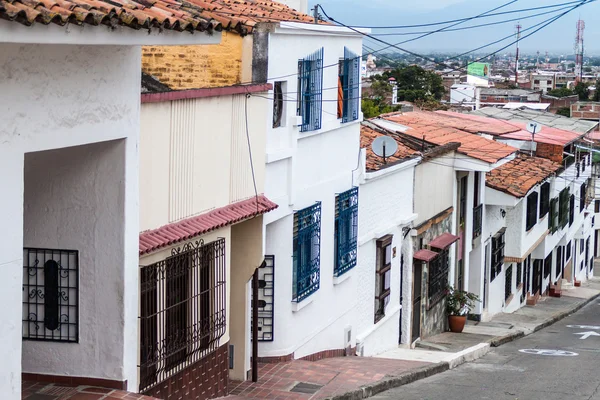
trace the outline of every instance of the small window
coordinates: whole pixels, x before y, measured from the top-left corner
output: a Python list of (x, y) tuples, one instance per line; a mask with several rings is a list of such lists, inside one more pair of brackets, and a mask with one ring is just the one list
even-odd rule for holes
[(339, 61), (338, 82), (338, 118), (342, 118), (343, 123), (358, 120), (359, 116), (360, 98), (360, 92), (359, 88), (360, 80), (360, 56), (352, 52), (348, 48), (344, 48), (344, 59)]
[(274, 83), (273, 106), (273, 128), (276, 128), (284, 126), (284, 121), (285, 101), (284, 96), (286, 88), (286, 82), (279, 81)]
[(595, 200), (594, 203), (595, 213), (600, 213), (600, 200)]
[(358, 222), (358, 188), (356, 187), (336, 196), (335, 217), (335, 255), (334, 276), (340, 276), (354, 267), (357, 261), (357, 244)]
[(516, 286), (517, 288), (521, 285), (522, 281), (522, 263), (518, 263), (516, 267)]
[(560, 228), (564, 228), (568, 224), (569, 220), (569, 203), (570, 195), (569, 188), (565, 188), (560, 192), (559, 199), (559, 222)]
[(579, 200), (580, 212), (583, 212), (585, 208), (586, 198), (586, 192), (587, 190), (586, 185), (587, 184), (583, 183), (580, 188), (580, 198)]
[(548, 278), (549, 277), (551, 273), (552, 263), (552, 252), (545, 258), (543, 266), (543, 272), (544, 278)]
[(534, 79), (534, 84), (539, 84), (540, 82), (540, 81), (536, 79), (535, 81)]
[(559, 199), (557, 198), (552, 198), (550, 202), (550, 209), (549, 228), (551, 233), (555, 233), (559, 228), (559, 220), (560, 222), (559, 213)]
[(292, 301), (300, 302), (318, 290), (320, 286), (320, 239), (321, 217), (321, 203), (319, 202), (314, 205), (294, 213), (293, 241), (293, 274)]
[(507, 301), (512, 294), (512, 265), (508, 266), (505, 272), (505, 301)]
[(535, 192), (530, 194), (527, 198), (527, 210), (526, 227), (526, 231), (530, 230), (534, 227), (537, 222), (538, 198), (538, 194), (539, 193)]
[(378, 240), (377, 241), (376, 268), (375, 285), (376, 283), (375, 302), (375, 323), (379, 322), (385, 315), (385, 311), (386, 307), (389, 303), (390, 298), (392, 251), (392, 235), (388, 235)]
[(572, 225), (574, 221), (575, 209), (575, 196), (573, 195), (570, 196), (569, 209), (569, 226), (571, 226)]
[(556, 263), (555, 280), (559, 277), (562, 272), (563, 264), (563, 257), (562, 246), (558, 246), (556, 252)]
[(505, 231), (501, 229), (492, 239), (492, 251), (491, 276), (491, 282), (501, 273), (504, 262), (505, 233)]
[(565, 260), (568, 261), (571, 259), (572, 246), (572, 242), (570, 240), (566, 246), (566, 255)]
[(303, 59), (298, 61), (298, 76), (297, 99), (297, 115), (302, 117), (301, 132), (313, 131), (321, 128), (322, 116), (322, 100), (323, 78), (323, 47), (317, 51)]
[(547, 215), (549, 211), (550, 207), (550, 184), (549, 182), (545, 182), (541, 187), (540, 196), (540, 218), (541, 218)]
[(548, 80), (547, 83), (547, 85), (552, 85), (552, 81), (550, 80)]

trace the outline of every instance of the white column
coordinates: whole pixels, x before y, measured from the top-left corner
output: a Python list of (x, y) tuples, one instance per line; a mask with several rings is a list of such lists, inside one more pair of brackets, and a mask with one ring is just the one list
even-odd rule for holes
[[(2, 190), (1, 202), (3, 219), (0, 237), (0, 270), (2, 277), (0, 281), (0, 303), (3, 309), (1, 314), (3, 322), (0, 326), (0, 354), (2, 358), (0, 365), (0, 389), (1, 397), (8, 400), (21, 398), (21, 365), (22, 343), (22, 292), (23, 220), (24, 158), (23, 153), (8, 150), (0, 152), (0, 186)], [(2, 147), (10, 147), (8, 144)]]

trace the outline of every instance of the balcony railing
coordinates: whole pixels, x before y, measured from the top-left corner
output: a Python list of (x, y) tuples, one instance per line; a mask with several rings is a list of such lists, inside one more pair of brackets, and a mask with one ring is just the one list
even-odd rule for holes
[(479, 205), (473, 209), (473, 239), (477, 238), (481, 236), (482, 230), (482, 216), (483, 204)]

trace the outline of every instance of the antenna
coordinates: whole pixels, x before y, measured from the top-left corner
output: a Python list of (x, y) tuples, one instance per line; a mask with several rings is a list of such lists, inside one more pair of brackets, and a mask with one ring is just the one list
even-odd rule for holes
[(397, 142), (392, 138), (388, 136), (380, 136), (375, 139), (372, 143), (372, 151), (378, 156), (383, 157), (384, 164), (387, 164), (386, 158), (392, 156), (397, 152), (398, 146)]
[(534, 139), (535, 134), (539, 133), (541, 130), (541, 125), (534, 121), (532, 121), (528, 123), (526, 128), (528, 132), (532, 133), (531, 147), (530, 152), (530, 156), (533, 156), (533, 149), (535, 140)]
[(515, 70), (515, 86), (517, 86), (518, 88), (519, 82), (518, 84), (519, 64), (519, 42), (521, 35), (521, 31), (522, 25), (521, 27), (520, 23), (516, 25), (517, 33), (516, 49)]
[(577, 23), (577, 28), (574, 48), (575, 56), (575, 73), (576, 77), (575, 80), (577, 84), (582, 80), (583, 72), (584, 41), (584, 37), (585, 23), (583, 20), (579, 19)]

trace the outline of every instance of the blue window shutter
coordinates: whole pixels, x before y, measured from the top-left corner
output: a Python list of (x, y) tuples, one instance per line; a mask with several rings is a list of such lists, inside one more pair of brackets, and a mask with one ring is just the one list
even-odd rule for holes
[(355, 187), (345, 192), (338, 194), (336, 198), (335, 233), (335, 255), (334, 276), (340, 276), (356, 266), (357, 260), (358, 213), (358, 188)]
[(344, 70), (343, 72), (346, 78), (343, 90), (344, 96), (343, 113), (342, 122), (348, 122), (358, 120), (359, 116), (360, 102), (360, 92), (359, 88), (360, 82), (360, 67), (361, 57), (344, 47)]
[(298, 83), (297, 106), (297, 114), (302, 117), (301, 132), (313, 131), (321, 128), (322, 110), (323, 69), (323, 58), (324, 48), (321, 49), (298, 61)]

